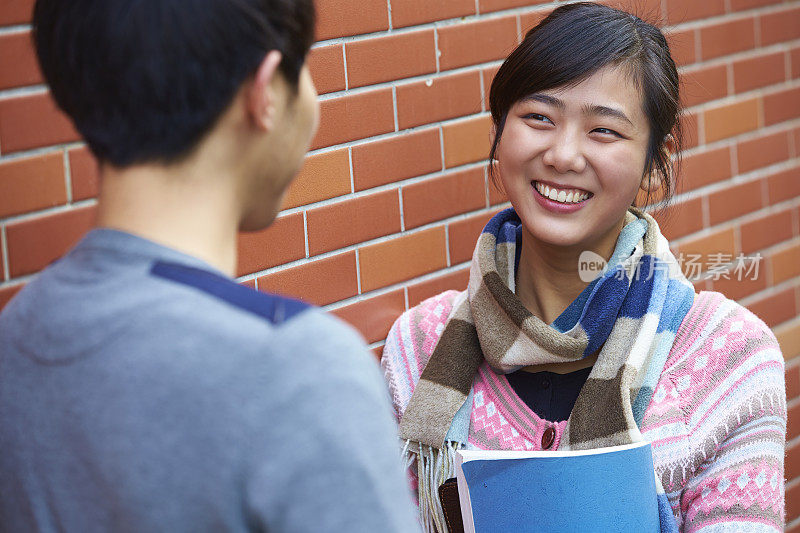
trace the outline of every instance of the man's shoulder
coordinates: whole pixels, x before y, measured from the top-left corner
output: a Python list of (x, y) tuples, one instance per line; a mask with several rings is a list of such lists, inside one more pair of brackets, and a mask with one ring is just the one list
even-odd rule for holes
[(363, 363), (366, 346), (360, 336), (350, 326), (313, 305), (285, 296), (259, 291), (212, 272), (178, 264), (158, 262), (151, 269), (152, 276), (167, 283), (174, 283), (183, 298), (176, 298), (164, 308), (164, 316), (155, 320), (177, 321), (201, 335), (212, 335), (231, 350), (240, 351), (244, 354), (256, 352), (258, 357), (284, 355), (294, 368), (301, 368), (307, 363), (311, 366), (334, 362), (346, 366)]
[(210, 271), (178, 263), (160, 261), (151, 265), (150, 274), (155, 278), (182, 286), (188, 293), (195, 292), (207, 300), (212, 305), (219, 308), (219, 312), (229, 311), (233, 314), (245, 313), (266, 321), (274, 325), (279, 325), (298, 318), (302, 315), (314, 316), (313, 306), (295, 299), (269, 293), (261, 292)]

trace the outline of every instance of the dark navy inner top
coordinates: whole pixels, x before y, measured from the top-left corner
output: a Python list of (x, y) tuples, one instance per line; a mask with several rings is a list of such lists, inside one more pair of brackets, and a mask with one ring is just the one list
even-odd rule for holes
[(591, 367), (564, 374), (549, 372), (539, 372), (533, 373), (522, 370), (507, 374), (506, 377), (515, 392), (531, 410), (535, 412), (542, 419), (554, 422), (563, 421), (568, 419), (577, 398), (591, 371)]

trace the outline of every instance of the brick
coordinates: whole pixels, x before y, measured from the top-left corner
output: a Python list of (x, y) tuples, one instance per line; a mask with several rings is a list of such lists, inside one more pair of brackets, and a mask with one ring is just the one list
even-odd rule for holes
[(364, 247), (359, 250), (359, 256), (362, 292), (367, 292), (382, 287), (414, 278), (446, 267), (445, 233), (444, 227), (440, 226), (412, 234), (404, 235), (398, 238)]
[(250, 288), (255, 290), (257, 289), (255, 279), (249, 279), (251, 280), (241, 281), (238, 283), (241, 285), (246, 286)]
[(772, 283), (776, 285), (784, 281), (800, 276), (800, 244), (793, 244), (771, 254), (768, 261), (770, 270), (772, 274)]
[(99, 187), (100, 183), (98, 163), (87, 147), (81, 147), (68, 150), (68, 158), (70, 169), (70, 177), (73, 201), (83, 200), (96, 197), (99, 193)]
[(489, 116), (480, 116), (448, 124), (443, 126), (443, 139), (445, 167), (450, 168), (461, 165), (482, 160), (487, 158), (490, 150), (490, 132), (491, 120)]
[(786, 449), (785, 466), (784, 470), (786, 479), (790, 481), (795, 478), (800, 477), (800, 443), (795, 443), (791, 446), (787, 444)]
[(238, 253), (237, 276), (253, 273), (282, 264), (297, 260), (305, 257), (305, 239), (303, 213), (295, 213), (290, 215), (280, 216), (267, 228), (256, 232), (240, 232), (238, 238)]
[(5, 284), (0, 286), (0, 312), (8, 303), (22, 288), (25, 285), (21, 283), (19, 284), (9, 285)]
[(327, 305), (356, 295), (358, 291), (355, 251), (348, 252), (306, 263), (257, 278), (258, 287), (260, 291), (275, 293), (303, 300), (316, 305)]
[(4, 155), (16, 151), (78, 140), (79, 136), (68, 117), (60, 111), (48, 93), (41, 93), (0, 100), (0, 146)]
[(657, 25), (661, 25), (662, 20), (661, 5), (661, 0), (604, 0), (597, 2), (631, 13), (648, 22)]
[(459, 214), (479, 209), (486, 207), (485, 178), (483, 168), (476, 168), (430, 179), (402, 187), (404, 221), (406, 230)]
[(387, 88), (359, 94), (349, 95), (331, 99), (320, 102), (320, 126), (310, 148), (314, 149), (394, 131), (394, 108), (391, 88)]
[(481, 97), (480, 74), (478, 70), (433, 78), (427, 80), (397, 86), (397, 101), (398, 123), (400, 129), (405, 129), (424, 124), (481, 112)]
[(362, 242), (401, 231), (401, 222), (398, 191), (394, 189), (362, 197), (346, 200), (307, 211), (308, 242), (310, 255), (315, 255)]
[(734, 85), (735, 92), (739, 93), (775, 84), (786, 80), (785, 69), (785, 56), (783, 52), (778, 52), (741, 60), (733, 63)]
[(796, 157), (800, 157), (800, 127), (794, 129), (792, 134), (793, 140), (793, 145), (794, 149), (793, 154)]
[(698, 146), (699, 142), (699, 129), (697, 113), (683, 113), (680, 118), (680, 125), (682, 133), (682, 149), (689, 149)]
[(749, 99), (708, 110), (704, 113), (705, 123), (705, 139), (707, 143), (744, 133), (758, 128), (758, 99)]
[(9, 270), (12, 278), (37, 272), (59, 258), (73, 246), (94, 223), (96, 209), (92, 206), (31, 219), (6, 225)]
[(792, 221), (792, 211), (789, 209), (766, 215), (746, 223), (742, 224), (740, 231), (740, 240), (743, 253), (750, 254), (789, 239), (793, 238)]
[(800, 78), (800, 46), (790, 51), (791, 77), (794, 79)]
[(677, 31), (675, 30), (665, 32), (671, 55), (677, 66), (685, 66), (697, 62), (696, 47), (697, 40), (698, 38), (697, 31), (693, 29)]
[(3, 0), (0, 4), (0, 25), (22, 24), (30, 21), (32, 17), (32, 11), (35, 0)]
[(796, 166), (771, 175), (767, 178), (768, 182), (768, 196), (771, 203), (775, 203), (800, 196), (800, 166)]
[(714, 16), (720, 15), (725, 12), (725, 0), (705, 0), (701, 2), (694, 0), (666, 0), (667, 24), (674, 25), (693, 20), (704, 19)]
[[(785, 493), (786, 511), (786, 524), (793, 522), (796, 518), (800, 517), (800, 484), (796, 484), (786, 489)], [(796, 427), (800, 426), (800, 421), (798, 415), (795, 414), (793, 420), (796, 425), (790, 429), (794, 431)], [(797, 530), (796, 525), (786, 531), (788, 533), (795, 533)], [(799, 411), (800, 404), (795, 406), (794, 413)]]
[(732, 256), (736, 254), (736, 248), (733, 228), (727, 228), (702, 237), (697, 237), (690, 239), (676, 247), (678, 255), (682, 255), (685, 260), (683, 265), (684, 273), (691, 278), (693, 273), (695, 276), (698, 272), (690, 272), (691, 267), (689, 261), (690, 256), (701, 256), (697, 262), (702, 266), (701, 271), (703, 270), (710, 254), (728, 254)]
[(448, 224), (448, 235), (450, 259), (451, 265), (467, 262), (471, 260), (478, 238), (483, 229), (496, 211), (470, 216)]
[(441, 170), (442, 166), (440, 142), (438, 128), (430, 128), (370, 143), (354, 146), (352, 150), (354, 182), (354, 187), (358, 191), (428, 173)]
[(0, 35), (0, 89), (5, 89), (42, 83), (42, 75), (39, 69), (32, 41), (30, 31)]
[(744, 173), (776, 163), (786, 160), (790, 158), (789, 147), (790, 140), (788, 132), (784, 131), (745, 141), (739, 142), (737, 148), (738, 169), (739, 173)]
[(705, 60), (751, 49), (755, 46), (755, 31), (753, 18), (748, 18), (706, 26), (700, 29), (700, 38), (702, 59)]
[(800, 321), (796, 320), (791, 323), (774, 329), (774, 333), (779, 344), (785, 361), (790, 362), (800, 362), (800, 347)]
[[(800, 360), (790, 361), (786, 363), (786, 375), (785, 379), (786, 383), (786, 388), (787, 400), (791, 401), (793, 399), (800, 396)], [(799, 471), (796, 475), (800, 475)]]
[(396, 28), (466, 16), (475, 14), (475, 0), (438, 0), (434, 2), (420, 2), (416, 0), (393, 0), (391, 4), (391, 10), (392, 26)]
[(348, 84), (351, 88), (436, 72), (436, 50), (433, 30), (419, 31), (386, 36), (346, 43)]
[(389, 16), (388, 11), (388, 3), (384, 0), (316, 0), (315, 4), (317, 13), (315, 38), (320, 41), (337, 37), (348, 36), (369, 33), (388, 29)]
[(683, 157), (680, 168), (681, 182), (681, 189), (687, 191), (728, 179), (732, 176), (730, 150), (728, 146), (708, 151), (695, 153)]
[(310, 50), (307, 62), (316, 90), (320, 94), (343, 90), (346, 86), (345, 80), (344, 59), (342, 45), (333, 45), (314, 48)]
[(766, 126), (800, 117), (800, 87), (796, 88), (783, 90), (770, 94), (764, 96), (764, 122)]
[(731, 9), (734, 11), (738, 11), (742, 10), (755, 8), (780, 3), (784, 0), (731, 0)]
[(366, 299), (331, 311), (336, 316), (349, 323), (359, 331), (365, 339), (367, 343), (371, 343), (384, 340), (394, 322), (405, 310), (405, 294), (401, 288), (382, 295)]
[(765, 46), (781, 42), (788, 41), (800, 38), (800, 8), (796, 8), (765, 14), (760, 17), (762, 46)]
[(553, 9), (545, 9), (532, 12), (524, 13), (520, 14), (520, 26), (523, 39), (529, 31), (543, 20)]
[(776, 294), (760, 298), (747, 305), (747, 308), (759, 317), (771, 328), (794, 318), (797, 313), (795, 298), (795, 289), (791, 287)]
[(350, 172), (350, 159), (349, 150), (345, 148), (326, 152), (307, 155), (302, 168), (290, 186), (283, 204), (282, 209), (300, 206), (351, 193)]
[(742, 271), (742, 279), (737, 279), (735, 272), (731, 272), (730, 279), (720, 278), (711, 282), (712, 290), (723, 294), (730, 299), (737, 300), (766, 289), (767, 285), (767, 278), (763, 268), (760, 267), (757, 274), (745, 275), (746, 271)]
[(61, 151), (39, 156), (0, 162), (0, 217), (5, 217), (63, 204), (67, 201), (64, 173), (63, 155)]
[(727, 95), (728, 91), (727, 84), (727, 68), (724, 64), (713, 67), (698, 69), (685, 73), (681, 75), (681, 90), (682, 102), (685, 107), (689, 107), (713, 100), (721, 98)]
[(497, 73), (501, 65), (496, 65), (498, 66), (489, 67), (482, 69), (481, 73), (483, 80), (483, 85), (485, 89), (485, 99), (484, 106), (485, 110), (490, 110), (490, 93), (492, 84)]
[(709, 195), (709, 208), (710, 222), (712, 226), (757, 210), (765, 206), (766, 202), (762, 196), (762, 179), (732, 186)]
[[(800, 435), (800, 403), (797, 403), (791, 406), (788, 406), (787, 415), (787, 431), (786, 440), (789, 441)], [(786, 495), (787, 509), (787, 519), (791, 520), (800, 514), (800, 503), (792, 505), (792, 499), (790, 499), (789, 491), (788, 490)], [(800, 491), (796, 491), (797, 496), (796, 500), (800, 500)]]
[(479, 0), (479, 11), (481, 14), (508, 9), (531, 6), (537, 4), (546, 3), (550, 0)]
[(507, 16), (501, 18), (459, 23), (439, 28), (438, 46), (441, 53), (440, 60), (440, 70), (447, 70), (474, 64), (505, 58), (518, 44), (516, 20), (516, 16)]
[(408, 286), (408, 292), (409, 306), (413, 307), (427, 299), (448, 290), (464, 291), (467, 287), (469, 276), (469, 268), (465, 267), (455, 271), (423, 281)]
[(676, 239), (694, 233), (703, 229), (702, 203), (702, 198), (693, 198), (693, 199), (677, 203), (672, 203), (656, 212), (652, 214), (658, 222), (662, 232), (668, 240)]
[(493, 206), (508, 202), (509, 201), (502, 187), (502, 183), (500, 182), (499, 175), (495, 180), (487, 171), (489, 200), (489, 205)]
[(484, 80), (484, 87), (486, 88), (484, 94), (483, 106), (483, 110), (491, 111), (491, 102), (490, 98), (491, 90), (491, 85), (498, 70), (499, 70), (499, 66), (497, 67), (491, 67), (484, 70), (481, 75), (484, 79), (488, 79), (488, 82)]

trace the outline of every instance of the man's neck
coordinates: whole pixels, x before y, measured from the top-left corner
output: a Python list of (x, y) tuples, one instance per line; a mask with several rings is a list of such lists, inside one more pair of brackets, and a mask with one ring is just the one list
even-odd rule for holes
[(224, 175), (203, 175), (199, 169), (188, 167), (165, 167), (157, 165), (143, 165), (122, 169), (104, 168), (98, 210), (98, 225), (131, 233), (201, 259), (232, 277), (236, 274), (237, 234), (240, 216), (236, 192)]

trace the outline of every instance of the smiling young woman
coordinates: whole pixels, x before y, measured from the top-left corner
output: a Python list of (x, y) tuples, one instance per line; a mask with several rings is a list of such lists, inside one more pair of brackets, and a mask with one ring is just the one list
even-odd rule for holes
[[(575, 3), (559, 7), (530, 32), (499, 69), (490, 92), (494, 139), (490, 155), (492, 176), (504, 189), (513, 207), (494, 216), (477, 241), (466, 292), (447, 291), (402, 314), (389, 333), (382, 362), (393, 397), (424, 527), (430, 531), (446, 531), (436, 489), (452, 475), (453, 453), (460, 448), (519, 450), (585, 449), (643, 441), (651, 442), (663, 531), (781, 530), (784, 518), (783, 459), (786, 419), (783, 359), (774, 336), (759, 318), (718, 293), (696, 293), (681, 272), (654, 218), (634, 206), (638, 194), (658, 192), (667, 201), (674, 187), (673, 162), (680, 148), (678, 75), (662, 32), (632, 15), (597, 3)], [(588, 283), (580, 271), (580, 258), (589, 251), (605, 261), (607, 267)]]

